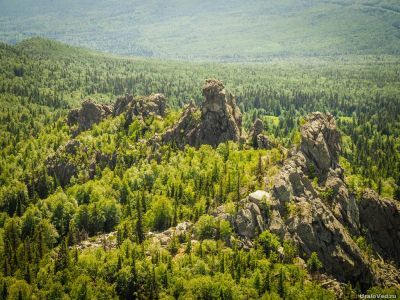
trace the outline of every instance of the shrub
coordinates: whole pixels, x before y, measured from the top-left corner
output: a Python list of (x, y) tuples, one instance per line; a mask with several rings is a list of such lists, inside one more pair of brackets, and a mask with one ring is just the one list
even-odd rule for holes
[(307, 261), (307, 267), (310, 272), (313, 273), (317, 272), (317, 271), (323, 267), (322, 262), (320, 261), (316, 252), (312, 252), (311, 256), (310, 257)]

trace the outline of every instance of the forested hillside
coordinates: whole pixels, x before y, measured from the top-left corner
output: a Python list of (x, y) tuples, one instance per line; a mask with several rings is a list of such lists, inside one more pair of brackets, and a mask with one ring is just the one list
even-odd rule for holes
[[(361, 207), (368, 195), (377, 193), (380, 203), (396, 206), (400, 200), (400, 60), (394, 56), (358, 56), (343, 58), (272, 60), (267, 64), (213, 63), (194, 63), (118, 57), (94, 52), (35, 37), (14, 46), (0, 43), (0, 299), (245, 299), (334, 299), (340, 291), (343, 298), (350, 299), (361, 291), (396, 293), (396, 282), (392, 277), (386, 282), (358, 277), (333, 278), (332, 263), (316, 249), (305, 255), (293, 241), (282, 237), (258, 223), (249, 233), (241, 229), (238, 216), (246, 220), (248, 210), (268, 221), (278, 210), (264, 198), (277, 192), (276, 176), (284, 178), (287, 160), (311, 156), (304, 144), (306, 134), (314, 124), (308, 114), (318, 111), (334, 115), (314, 115), (317, 125), (328, 127), (323, 139), (335, 137), (331, 164), (345, 170), (335, 178), (354, 202)], [(352, 245), (356, 257), (362, 257), (362, 265), (379, 279), (379, 269), (386, 270), (387, 274), (397, 274), (387, 257), (392, 257), (396, 267), (396, 248), (390, 254), (374, 246), (373, 225), (363, 220), (365, 227), (346, 223), (348, 216), (342, 216), (344, 225), (326, 225), (345, 237), (336, 244)], [(185, 139), (195, 131), (197, 138), (207, 139), (207, 128), (202, 122), (208, 108), (211, 112), (216, 108), (206, 103), (223, 94), (229, 106), (223, 108), (236, 133), (229, 140), (213, 146)], [(304, 188), (317, 195), (322, 207), (337, 198), (334, 189), (323, 183), (324, 169), (301, 165), (308, 170), (300, 180), (313, 182)], [(294, 190), (292, 199), (283, 206), (282, 220), (288, 222), (298, 214)], [(210, 81), (206, 78), (218, 78), (224, 82)], [(263, 125), (256, 135), (256, 123)], [(262, 198), (254, 191), (265, 191)]]
[(337, 1), (321, 0), (297, 1), (292, 0), (252, 1), (200, 1), (174, 0), (170, 1), (90, 0), (1, 0), (0, 5), (0, 40), (13, 43), (35, 36), (44, 36), (68, 43), (114, 53), (131, 55), (176, 58), (238, 61), (264, 61), (272, 57), (344, 55), (355, 54), (399, 54), (400, 44), (400, 6), (397, 0), (341, 0)]

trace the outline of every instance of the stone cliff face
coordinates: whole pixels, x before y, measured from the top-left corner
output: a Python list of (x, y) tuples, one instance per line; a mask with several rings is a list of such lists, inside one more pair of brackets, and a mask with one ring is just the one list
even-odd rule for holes
[(56, 178), (63, 187), (69, 184), (73, 176), (77, 176), (79, 172), (83, 170), (88, 171), (88, 175), (90, 179), (93, 179), (96, 172), (96, 168), (104, 169), (105, 167), (109, 167), (110, 169), (114, 169), (117, 161), (117, 155), (115, 152), (111, 154), (106, 154), (96, 150), (89, 154), (87, 147), (83, 145), (79, 140), (71, 139), (66, 144), (59, 147), (55, 153), (46, 158), (47, 172)]
[(69, 140), (64, 146), (60, 146), (57, 150), (56, 153), (50, 156), (46, 160), (47, 170), (49, 174), (55, 177), (59, 181), (61, 186), (67, 185), (72, 177), (77, 175), (78, 169), (76, 165), (70, 157), (76, 155), (81, 147), (81, 143), (76, 140)]
[(235, 98), (230, 92), (226, 91), (222, 82), (214, 79), (208, 79), (203, 87), (203, 95), (205, 99), (199, 110), (193, 103), (186, 107), (182, 116), (178, 123), (172, 128), (166, 132), (162, 138), (163, 142), (173, 142), (181, 147), (187, 144), (197, 147), (203, 144), (208, 144), (212, 146), (216, 146), (220, 143), (230, 140), (235, 141), (239, 141), (241, 134), (241, 128), (242, 118), (240, 110), (236, 104)]
[(215, 146), (222, 142), (229, 140), (238, 141), (241, 135), (241, 127), (242, 117), (239, 109), (236, 105), (235, 97), (230, 92), (226, 91), (222, 82), (217, 80), (207, 80), (203, 88), (203, 95), (205, 98), (201, 108), (201, 122), (197, 130), (197, 138), (196, 136), (197, 145), (204, 144), (208, 144)]

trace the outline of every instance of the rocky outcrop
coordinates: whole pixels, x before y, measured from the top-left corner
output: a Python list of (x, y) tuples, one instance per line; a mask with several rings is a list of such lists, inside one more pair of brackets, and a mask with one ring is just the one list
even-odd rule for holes
[(318, 112), (312, 114), (306, 119), (306, 123), (301, 127), (301, 151), (307, 159), (308, 166), (313, 168), (315, 175), (322, 179), (325, 177), (330, 169), (335, 170), (338, 166), (338, 159), (340, 148), (339, 139), (340, 141), (340, 134), (337, 129), (334, 117), (330, 114), (325, 114)]
[(70, 127), (75, 126), (73, 130), (74, 135), (76, 135), (80, 132), (90, 129), (95, 124), (97, 124), (110, 115), (117, 116), (125, 112), (127, 113), (127, 119), (129, 124), (132, 121), (134, 117), (138, 117), (145, 118), (152, 115), (165, 116), (166, 110), (166, 97), (162, 94), (153, 94), (147, 97), (134, 97), (128, 94), (123, 97), (118, 98), (113, 106), (109, 106), (102, 104), (98, 104), (89, 99), (84, 101), (81, 108), (77, 109), (72, 109), (69, 113), (67, 119), (67, 123)]
[(173, 237), (177, 237), (183, 240), (185, 240), (187, 234), (191, 233), (191, 230), (193, 226), (194, 225), (190, 222), (186, 221), (181, 223), (180, 223), (175, 227), (171, 227), (166, 230), (162, 232), (157, 233), (153, 232), (149, 232), (147, 235), (147, 238), (159, 241), (162, 246), (166, 246), (170, 244)]
[(262, 134), (258, 134), (256, 138), (256, 147), (254, 148), (260, 149), (264, 149), (269, 150), (275, 147), (275, 146), (267, 136)]
[(203, 144), (209, 144), (213, 146), (217, 146), (220, 143), (228, 140), (239, 141), (241, 134), (241, 128), (242, 118), (240, 110), (236, 105), (235, 97), (230, 92), (226, 91), (222, 81), (208, 79), (203, 87), (203, 95), (205, 98), (201, 108), (201, 122), (197, 130), (196, 146)]
[(151, 115), (165, 116), (166, 110), (166, 99), (163, 94), (157, 93), (158, 94), (153, 94), (147, 97), (134, 97), (131, 95), (126, 95), (117, 99), (113, 109), (113, 115), (117, 116), (125, 112), (129, 113), (128, 114), (128, 118), (140, 117), (145, 118)]
[[(251, 247), (252, 243), (259, 233), (266, 229), (284, 239), (293, 240), (298, 248), (300, 256), (305, 260), (315, 251), (323, 264), (324, 272), (344, 283), (348, 282), (359, 283), (363, 289), (375, 284), (391, 287), (400, 287), (400, 273), (390, 261), (399, 262), (400, 242), (400, 213), (399, 205), (389, 200), (380, 198), (375, 192), (368, 190), (364, 192), (358, 202), (345, 184), (343, 171), (338, 162), (340, 136), (334, 119), (330, 114), (313, 113), (307, 119), (301, 130), (301, 145), (292, 151), (276, 177), (271, 193), (264, 191), (254, 192), (240, 202), (237, 213), (226, 213), (224, 204), (213, 211), (214, 216), (229, 221), (234, 229), (243, 247)], [(376, 252), (386, 260), (371, 262), (374, 258), (366, 256), (353, 239), (364, 233)], [(261, 126), (255, 126), (251, 133), (253, 137), (260, 134)]]
[(364, 191), (358, 204), (361, 224), (367, 231), (366, 235), (373, 248), (383, 257), (389, 260), (392, 260), (400, 266), (400, 205), (387, 199), (380, 198), (378, 194), (372, 190)]
[(196, 129), (199, 123), (200, 119), (200, 112), (193, 102), (191, 102), (185, 107), (182, 115), (177, 123), (171, 128), (161, 137), (164, 142), (170, 142), (175, 143), (176, 147), (183, 148), (187, 144), (193, 145), (196, 144)]
[(256, 149), (267, 149), (267, 150), (271, 149), (275, 146), (266, 135), (263, 134), (264, 129), (264, 125), (263, 121), (257, 118), (254, 123), (252, 128), (251, 128), (249, 137), (250, 139), (249, 143)]
[(215, 217), (228, 221), (239, 237), (244, 244), (249, 244), (251, 240), (257, 237), (260, 233), (266, 229), (265, 221), (267, 217), (267, 201), (269, 201), (271, 196), (267, 191), (257, 191), (240, 201), (237, 213), (233, 214), (226, 212), (226, 205), (221, 205), (215, 209), (212, 214)]
[[(222, 82), (214, 79), (208, 79), (203, 87), (203, 95), (205, 99), (200, 109), (196, 108), (193, 103), (187, 107), (178, 123), (172, 128), (167, 131), (161, 139), (165, 142), (173, 142), (180, 146), (187, 144), (197, 147), (203, 144), (208, 144), (212, 146), (216, 146), (220, 143), (230, 140), (235, 141), (239, 141), (241, 136), (241, 128), (242, 118), (240, 110), (236, 104), (235, 98), (230, 92), (226, 91)], [(199, 119), (195, 116), (200, 114)]]
[(83, 102), (81, 108), (77, 109), (72, 109), (69, 113), (67, 119), (67, 125), (72, 126), (77, 125), (77, 128), (74, 129), (74, 133), (75, 135), (80, 132), (90, 129), (94, 124), (97, 124), (108, 116), (111, 115), (112, 111), (111, 107), (103, 104), (97, 104), (92, 100), (88, 99)]
[(115, 168), (117, 160), (117, 153), (115, 152), (111, 154), (102, 153), (101, 151), (95, 151), (95, 153), (92, 157), (91, 161), (90, 161), (88, 170), (90, 179), (93, 179), (96, 173), (96, 169), (98, 168), (101, 170), (107, 167), (108, 167), (112, 170)]
[[(278, 200), (271, 205), (271, 217), (268, 224), (270, 230), (282, 237), (290, 238), (295, 241), (299, 248), (301, 254), (305, 259), (313, 252), (317, 253), (323, 264), (326, 272), (333, 275), (338, 279), (344, 282), (348, 281), (359, 282), (364, 286), (370, 285), (373, 280), (372, 271), (367, 260), (349, 234), (359, 234), (359, 218), (358, 209), (354, 198), (348, 190), (343, 180), (343, 171), (338, 164), (339, 140), (340, 136), (334, 119), (330, 114), (313, 113), (307, 119), (301, 130), (302, 139), (299, 151), (295, 151), (285, 163), (275, 181), (273, 189), (273, 198)], [(318, 179), (316, 184), (314, 178)]]

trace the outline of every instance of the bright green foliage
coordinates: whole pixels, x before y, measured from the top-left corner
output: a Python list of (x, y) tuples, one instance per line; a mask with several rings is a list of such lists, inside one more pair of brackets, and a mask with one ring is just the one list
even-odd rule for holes
[(259, 235), (258, 241), (260, 245), (261, 245), (263, 249), (265, 254), (268, 256), (272, 253), (270, 252), (276, 252), (280, 246), (280, 242), (278, 237), (272, 233), (267, 230), (266, 230)]
[(318, 272), (323, 266), (321, 261), (320, 261), (316, 252), (312, 252), (310, 257), (307, 261), (307, 266), (308, 270), (312, 273)]
[[(34, 38), (17, 46), (0, 45), (0, 294), (13, 299), (95, 299), (176, 298), (277, 299), (281, 297), (292, 299), (334, 298), (332, 294), (308, 281), (306, 271), (291, 263), (297, 251), (290, 241), (281, 241), (269, 231), (261, 233), (255, 247), (247, 251), (240, 249), (237, 236), (229, 222), (212, 216), (213, 210), (223, 204), (231, 215), (240, 208), (240, 200), (255, 190), (269, 187), (286, 154), (281, 147), (265, 150), (255, 150), (251, 145), (228, 142), (213, 148), (209, 146), (177, 148), (167, 143), (154, 150), (149, 142), (156, 134), (161, 135), (179, 119), (182, 106), (192, 98), (198, 105), (202, 100), (201, 87), (205, 78), (216, 77), (224, 80), (228, 89), (234, 92), (243, 114), (243, 128), (248, 131), (256, 117), (265, 120), (265, 133), (278, 145), (289, 147), (299, 144), (299, 127), (306, 113), (317, 110), (330, 111), (336, 116), (343, 135), (341, 164), (344, 168), (347, 182), (356, 193), (369, 186), (390, 197), (398, 194), (399, 172), (398, 134), (399, 126), (398, 59), (394, 57), (356, 57), (350, 62), (337, 60), (303, 59), (289, 63), (277, 61), (266, 64), (196, 64), (153, 60), (117, 58)], [(74, 155), (61, 149), (73, 136), (65, 121), (68, 109), (79, 106), (80, 100), (89, 97), (103, 103), (110, 103), (126, 91), (140, 96), (156, 92), (165, 92), (170, 107), (165, 118), (129, 119), (125, 114), (107, 119), (74, 137), (81, 145)], [(182, 236), (175, 236), (164, 246), (145, 235), (150, 231), (162, 231), (185, 221), (192, 222), (193, 230)], [(49, 172), (47, 158), (60, 154), (60, 160), (76, 166), (76, 174), (66, 183)], [(85, 249), (81, 245), (102, 239), (99, 235), (109, 233), (115, 238), (115, 247), (102, 246)], [(116, 152), (115, 165), (103, 158), (92, 171), (90, 167), (95, 156), (111, 157)], [(320, 269), (317, 257), (312, 264), (312, 271)], [(289, 205), (287, 218), (297, 214)]]
[(217, 219), (209, 215), (204, 215), (199, 218), (196, 224), (195, 231), (197, 237), (202, 240), (205, 239), (219, 239), (223, 240), (228, 241), (231, 235), (232, 231), (229, 221)]

